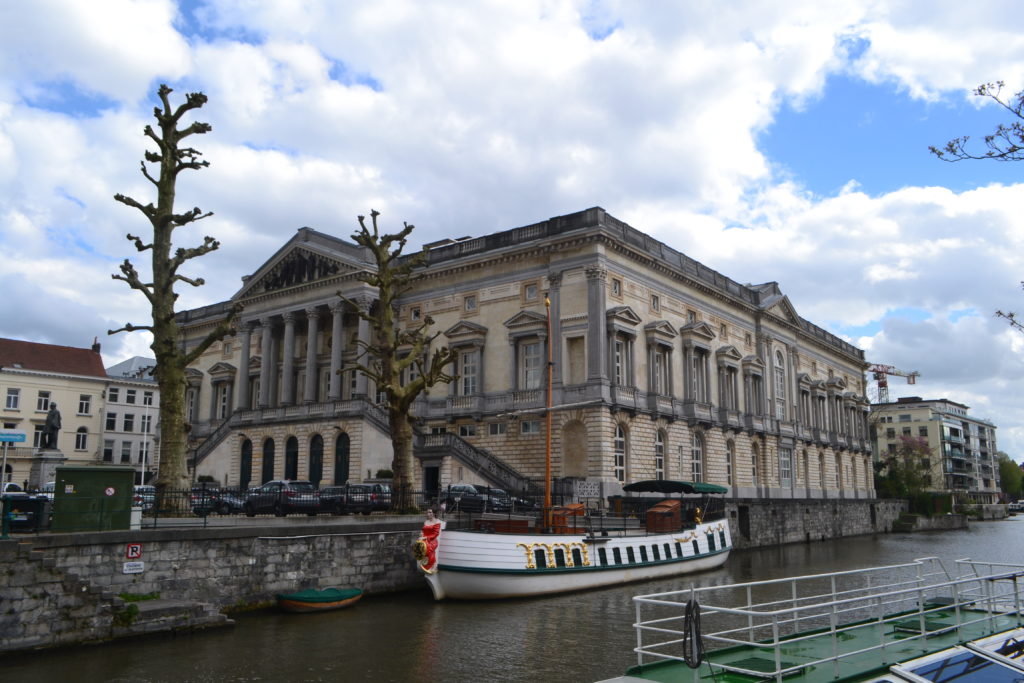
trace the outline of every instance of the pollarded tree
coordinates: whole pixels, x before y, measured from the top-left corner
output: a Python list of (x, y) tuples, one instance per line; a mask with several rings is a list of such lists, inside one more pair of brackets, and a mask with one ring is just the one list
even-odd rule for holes
[(403, 222), (403, 230), (396, 234), (380, 234), (378, 226), (379, 211), (371, 212), (371, 227), (367, 227), (364, 216), (358, 216), (360, 229), (351, 236), (356, 243), (370, 250), (377, 266), (376, 272), (363, 274), (360, 279), (378, 290), (378, 301), (373, 307), (362, 306), (338, 293), (339, 297), (354, 307), (360, 317), (370, 324), (371, 340), (357, 340), (360, 353), (355, 368), (367, 376), (385, 396), (393, 449), (393, 482), (392, 509), (399, 511), (411, 511), (415, 508), (412, 498), (413, 450), (413, 419), (411, 412), (413, 402), (424, 391), (437, 383), (449, 383), (456, 378), (445, 369), (454, 359), (454, 354), (448, 346), (437, 346), (428, 358), (432, 343), (439, 334), (429, 332), (434, 321), (427, 315), (407, 328), (399, 322), (398, 303), (401, 296), (410, 290), (417, 278), (415, 270), (425, 263), (426, 251), (403, 258), (403, 251), (414, 226)]
[[(198, 247), (173, 249), (172, 238), (174, 230), (211, 216), (197, 207), (182, 213), (174, 213), (177, 174), (187, 170), (198, 170), (209, 165), (195, 148), (179, 146), (188, 136), (210, 132), (210, 124), (198, 122), (179, 128), (183, 117), (192, 110), (201, 108), (208, 100), (203, 93), (188, 93), (184, 102), (173, 109), (169, 99), (172, 89), (162, 84), (158, 91), (162, 106), (153, 108), (159, 131), (147, 124), (143, 133), (156, 144), (156, 151), (147, 150), (141, 166), (142, 175), (156, 187), (157, 203), (144, 204), (128, 196), (116, 194), (114, 200), (141, 211), (152, 227), (152, 241), (148, 243), (133, 234), (126, 235), (139, 252), (151, 251), (151, 281), (145, 282), (129, 259), (125, 259), (114, 279), (123, 281), (146, 297), (151, 311), (151, 323), (146, 325), (128, 324), (109, 333), (149, 330), (154, 338), (151, 347), (156, 359), (154, 374), (161, 391), (159, 414), (161, 430), (160, 463), (156, 485), (159, 491), (188, 488), (189, 484), (186, 455), (187, 426), (185, 419), (186, 368), (213, 343), (230, 332), (239, 309), (232, 309), (223, 321), (198, 344), (186, 351), (182, 346), (175, 317), (176, 283), (181, 282), (197, 287), (205, 283), (202, 278), (190, 278), (178, 272), (185, 262), (216, 250), (220, 242), (206, 235)], [(150, 173), (147, 163), (160, 165), (156, 177)]]

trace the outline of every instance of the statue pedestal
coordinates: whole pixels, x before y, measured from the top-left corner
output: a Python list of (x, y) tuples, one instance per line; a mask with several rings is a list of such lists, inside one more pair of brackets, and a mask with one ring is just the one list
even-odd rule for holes
[(36, 456), (34, 456), (29, 475), (29, 487), (36, 490), (40, 489), (44, 483), (55, 481), (56, 471), (57, 467), (65, 463), (67, 459), (60, 450), (54, 449), (41, 449)]

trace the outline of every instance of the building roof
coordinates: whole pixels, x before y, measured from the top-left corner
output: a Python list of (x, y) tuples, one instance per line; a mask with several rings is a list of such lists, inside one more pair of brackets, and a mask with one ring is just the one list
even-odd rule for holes
[(106, 377), (106, 373), (98, 347), (90, 348), (82, 348), (63, 346), (0, 338), (0, 368), (13, 368), (83, 376)]
[(136, 379), (152, 379), (152, 372), (156, 365), (156, 359), (139, 356), (135, 356), (126, 360), (111, 366), (106, 369), (106, 373), (111, 377), (115, 377), (120, 378), (124, 377)]

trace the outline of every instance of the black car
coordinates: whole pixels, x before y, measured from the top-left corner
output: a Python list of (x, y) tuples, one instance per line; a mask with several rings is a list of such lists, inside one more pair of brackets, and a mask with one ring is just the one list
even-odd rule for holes
[(492, 488), (482, 485), (454, 484), (449, 487), (445, 501), (447, 509), (453, 511), (457, 510), (471, 512), (505, 512), (511, 509), (511, 500), (506, 492), (502, 489)]
[(273, 480), (265, 483), (261, 486), (250, 491), (244, 505), (245, 515), (252, 517), (259, 513), (272, 512), (278, 516), (284, 516), (291, 513), (304, 513), (311, 516), (316, 515), (320, 510), (321, 504), (320, 495), (311, 482), (299, 480)]
[(320, 488), (320, 497), (322, 510), (334, 514), (356, 514), (361, 513), (367, 516), (377, 508), (376, 495), (369, 485), (353, 484), (337, 485)]
[(192, 512), (199, 516), (207, 516), (216, 510), (216, 506), (220, 495), (219, 489), (212, 487), (195, 487), (191, 490), (190, 497), (190, 501)]

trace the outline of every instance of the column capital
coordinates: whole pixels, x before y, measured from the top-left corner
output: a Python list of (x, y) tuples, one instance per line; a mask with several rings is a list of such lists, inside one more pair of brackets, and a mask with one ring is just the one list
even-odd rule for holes
[(559, 290), (563, 277), (563, 271), (554, 271), (548, 273), (547, 278), (549, 284), (552, 290)]
[(296, 311), (287, 311), (282, 314), (283, 321), (287, 324), (295, 322), (296, 316)]
[(331, 313), (336, 315), (344, 312), (344, 307), (345, 305), (343, 301), (336, 301), (329, 304), (329, 309)]
[(320, 316), (319, 308), (315, 306), (311, 306), (304, 309), (307, 319), (319, 318)]
[(595, 280), (603, 282), (606, 281), (608, 272), (604, 268), (597, 266), (590, 266), (585, 269), (585, 273), (588, 280)]
[(272, 325), (272, 317), (268, 315), (259, 318), (259, 325), (265, 328), (270, 328)]

